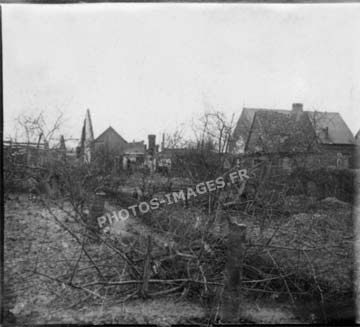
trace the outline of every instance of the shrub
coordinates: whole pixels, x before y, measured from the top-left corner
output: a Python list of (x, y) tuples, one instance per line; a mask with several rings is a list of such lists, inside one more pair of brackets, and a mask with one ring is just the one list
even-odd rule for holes
[(296, 184), (302, 186), (302, 192), (307, 195), (307, 186), (309, 182), (313, 182), (316, 187), (317, 198), (322, 199), (328, 197), (335, 197), (343, 201), (353, 203), (355, 192), (355, 180), (356, 174), (353, 170), (345, 169), (336, 169), (322, 168), (313, 170), (309, 170), (302, 168), (297, 168), (290, 176), (288, 182), (293, 185)]

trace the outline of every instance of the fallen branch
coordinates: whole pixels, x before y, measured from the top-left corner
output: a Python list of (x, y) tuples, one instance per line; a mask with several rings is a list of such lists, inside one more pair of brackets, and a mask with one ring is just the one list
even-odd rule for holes
[(290, 290), (287, 282), (284, 275), (282, 275), (281, 270), (281, 269), (273, 257), (270, 253), (270, 251), (268, 251), (268, 254), (270, 257), (275, 266), (278, 268), (279, 272), (279, 274), (284, 283), (285, 286), (287, 290), (287, 292), (291, 300), (292, 304), (295, 304), (295, 302), (292, 294)]
[(103, 297), (96, 293), (84, 287), (87, 287), (85, 286), (75, 285), (75, 284), (68, 282), (60, 280), (58, 278), (47, 275), (38, 271), (34, 271), (34, 273), (47, 278), (56, 282), (62, 285), (66, 285), (70, 287), (82, 290), (87, 292), (93, 295), (98, 298), (102, 299), (103, 301)]
[[(109, 282), (105, 282), (99, 281), (95, 282), (84, 285), (84, 287), (94, 286), (94, 285), (115, 286), (123, 285), (136, 284), (141, 284), (144, 282), (141, 280), (130, 280), (128, 281)], [(190, 279), (175, 279), (167, 280), (153, 279), (149, 279), (148, 283), (170, 284), (181, 282), (190, 283), (205, 284), (203, 281), (194, 280)], [(206, 284), (208, 285), (223, 286), (223, 284), (222, 283), (212, 282), (207, 282)]]

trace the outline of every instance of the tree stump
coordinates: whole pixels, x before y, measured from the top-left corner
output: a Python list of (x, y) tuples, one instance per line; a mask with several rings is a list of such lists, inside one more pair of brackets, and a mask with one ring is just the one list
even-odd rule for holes
[(224, 288), (221, 301), (221, 309), (220, 317), (222, 323), (235, 323), (239, 322), (240, 316), (240, 307), (242, 296), (241, 288), (242, 282), (244, 249), (246, 238), (246, 226), (242, 224), (238, 224), (233, 222), (229, 222), (229, 233), (227, 239), (226, 262), (224, 274)]
[(98, 222), (98, 217), (102, 216), (105, 212), (105, 197), (104, 199), (105, 194), (104, 192), (100, 192), (95, 194), (94, 201), (90, 209), (90, 215), (88, 223), (89, 227), (94, 231), (99, 232), (100, 228)]
[(146, 256), (144, 261), (143, 280), (141, 291), (141, 294), (143, 298), (147, 298), (148, 296), (148, 288), (150, 276), (151, 268), (151, 260), (152, 244), (152, 240), (150, 235), (148, 235), (147, 242), (147, 251)]

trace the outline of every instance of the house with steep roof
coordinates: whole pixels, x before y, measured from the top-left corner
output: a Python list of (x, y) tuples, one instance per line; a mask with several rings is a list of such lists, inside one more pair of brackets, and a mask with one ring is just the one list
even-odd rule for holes
[(122, 165), (123, 169), (128, 169), (135, 166), (140, 166), (144, 163), (144, 159), (146, 154), (146, 147), (144, 141), (136, 142), (128, 142), (112, 127), (110, 126), (94, 140), (94, 151), (96, 156), (103, 158), (111, 156), (114, 162), (114, 165), (118, 170)]
[(98, 152), (102, 150), (115, 155), (122, 155), (127, 146), (128, 142), (117, 132), (115, 130), (113, 127), (109, 126), (106, 130), (99, 135), (94, 141), (94, 148), (95, 152)]
[(338, 112), (331, 112), (303, 111), (303, 105), (299, 103), (295, 103), (291, 110), (286, 110), (254, 108), (244, 108), (234, 130), (230, 144), (230, 150), (232, 154), (261, 155), (275, 155), (282, 156), (288, 162), (288, 157), (295, 157), (301, 154), (305, 161), (317, 166), (345, 168), (353, 166), (354, 162), (356, 145), (354, 136)]

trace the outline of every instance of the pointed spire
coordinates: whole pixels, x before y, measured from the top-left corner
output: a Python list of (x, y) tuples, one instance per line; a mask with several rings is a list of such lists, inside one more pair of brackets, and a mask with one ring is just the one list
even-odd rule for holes
[(89, 141), (93, 141), (94, 139), (93, 128), (91, 120), (90, 111), (91, 110), (87, 109), (85, 121), (85, 140)]
[(94, 140), (94, 137), (92, 123), (89, 109), (87, 109), (83, 125), (82, 130), (79, 147), (79, 154), (82, 155), (85, 162), (90, 162), (92, 149), (92, 144)]

